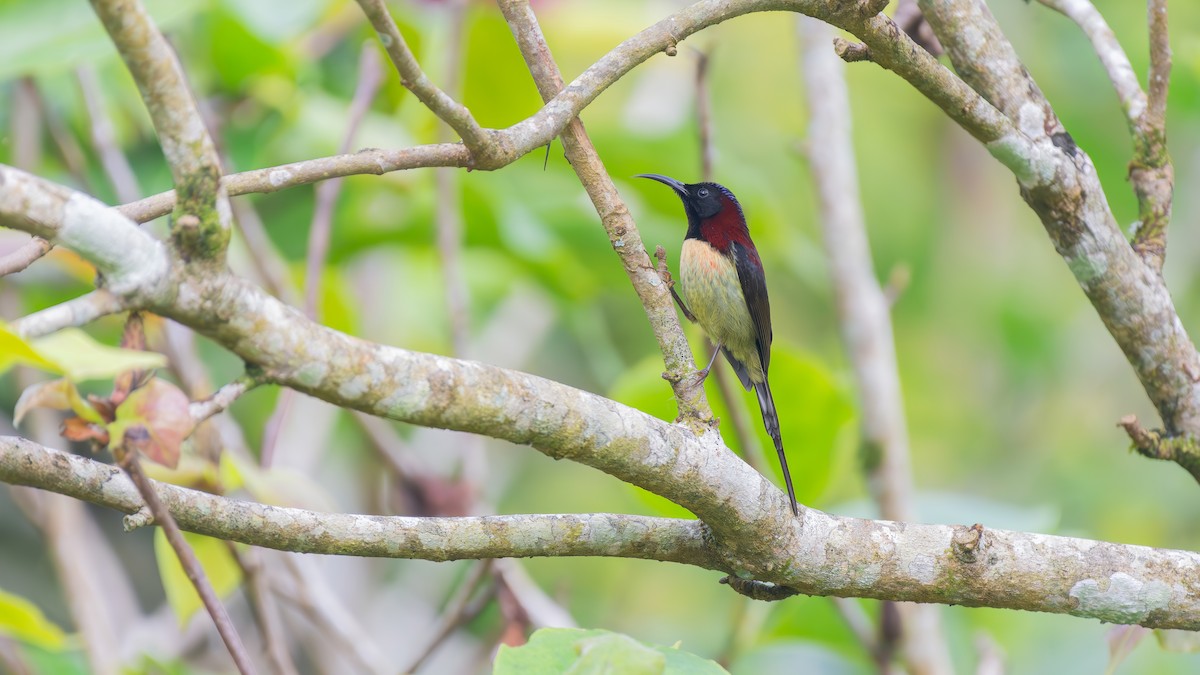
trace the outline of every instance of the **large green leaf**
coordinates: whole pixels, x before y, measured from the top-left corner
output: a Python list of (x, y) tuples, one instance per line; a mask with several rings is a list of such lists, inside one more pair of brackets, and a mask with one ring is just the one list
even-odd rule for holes
[[(193, 585), (186, 575), (174, 550), (170, 545), (161, 529), (156, 529), (154, 543), (155, 554), (161, 579), (168, 602), (182, 626), (197, 611), (204, 607)], [(226, 596), (239, 586), (241, 579), (241, 572), (225, 541), (186, 532), (182, 534), (193, 550), (214, 590), (219, 597)]]
[(148, 370), (163, 367), (168, 363), (164, 355), (158, 353), (118, 348), (99, 343), (81, 329), (69, 328), (56, 333), (30, 342), (39, 354), (55, 366), (52, 370), (75, 382), (102, 379), (109, 379), (129, 370)]
[(0, 374), (17, 364), (22, 364), (57, 372), (57, 365), (47, 359), (36, 350), (30, 343), (19, 336), (8, 327), (4, 322), (0, 322)]
[(39, 608), (27, 599), (7, 592), (0, 588), (0, 634), (51, 651), (61, 651), (66, 645), (67, 637), (62, 629), (47, 619)]
[(598, 629), (545, 628), (534, 632), (526, 644), (517, 648), (501, 645), (494, 663), (494, 675), (598, 675), (612, 673), (636, 675), (717, 675), (728, 673), (715, 662), (675, 648), (644, 644), (626, 635)]

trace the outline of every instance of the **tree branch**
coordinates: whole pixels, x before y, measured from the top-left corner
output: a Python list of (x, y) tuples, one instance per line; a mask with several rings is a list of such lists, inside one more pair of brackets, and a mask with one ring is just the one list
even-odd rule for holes
[(56, 332), (65, 328), (83, 326), (101, 317), (124, 311), (127, 307), (123, 299), (103, 289), (98, 289), (87, 294), (39, 311), (13, 322), (13, 329), (21, 336), (27, 338), (36, 338)]
[[(616, 556), (670, 561), (709, 567), (716, 564), (707, 547), (704, 525), (696, 521), (607, 514), (534, 515), (439, 518), (390, 517), (324, 513), (245, 502), (153, 481), (154, 489), (183, 529), (208, 536), (263, 547), (296, 552), (445, 561), (449, 560), (545, 556)], [(135, 513), (144, 506), (136, 487), (120, 470), (93, 460), (45, 448), (25, 439), (0, 436), (0, 481), (55, 491), (127, 513)]]
[(91, 0), (92, 5), (137, 84), (158, 135), (177, 190), (182, 197), (175, 206), (172, 230), (175, 241), (186, 258), (217, 259), (222, 258), (230, 236), (230, 211), (227, 196), (220, 182), (222, 172), (218, 154), (188, 87), (182, 67), (176, 55), (139, 0)]
[(1182, 324), (1161, 276), (1129, 246), (1117, 225), (1092, 162), (1064, 130), (983, 3), (972, 0), (921, 0), (921, 7), (958, 71), (980, 92), (1016, 121), (1032, 147), (1018, 151), (1019, 158), (1008, 154), (1007, 142), (993, 144), (990, 151), (1014, 172), (1026, 202), (1039, 215), (1053, 243), (1132, 366), (1170, 434), (1200, 435), (1200, 356)]
[(162, 292), (168, 269), (167, 252), (161, 243), (97, 200), (52, 182), (4, 165), (0, 165), (0, 225), (24, 231), (70, 249), (84, 256), (104, 275), (106, 287), (115, 294), (136, 297)]
[(47, 254), (53, 247), (51, 243), (42, 237), (34, 236), (32, 239), (15, 250), (5, 255), (0, 258), (0, 277), (2, 277), (22, 271)]
[(382, 0), (357, 0), (360, 6), (379, 36), (380, 40), (401, 77), (401, 83), (408, 89), (430, 110), (457, 132), (474, 158), (491, 155), (496, 145), (489, 136), (488, 131), (481, 128), (467, 109), (435, 85), (421, 69)]
[(1062, 13), (1078, 24), (1091, 42), (1111, 80), (1121, 102), (1134, 142), (1134, 158), (1130, 166), (1130, 178), (1139, 201), (1139, 222), (1134, 233), (1134, 248), (1147, 264), (1160, 273), (1165, 259), (1166, 227), (1169, 222), (1173, 195), (1173, 166), (1167, 153), (1165, 131), (1166, 94), (1170, 68), (1170, 49), (1167, 40), (1166, 1), (1148, 2), (1148, 12), (1151, 43), (1150, 98), (1141, 88), (1127, 56), (1101, 14), (1089, 0), (1040, 0), (1044, 5)]
[[(839, 517), (806, 508), (794, 537), (778, 537), (788, 545), (754, 564), (772, 567), (769, 581), (808, 595), (832, 595), (1042, 611), (1159, 628), (1200, 629), (1200, 598), (1189, 590), (1200, 585), (1200, 553), (975, 527), (910, 524)], [(607, 514), (500, 516), (460, 518), (411, 518), (322, 513), (238, 501), (161, 483), (153, 485), (181, 526), (190, 531), (258, 546), (301, 552), (437, 560), (527, 556), (612, 556), (664, 560), (730, 572), (746, 561), (709, 537), (704, 524), (694, 521)], [(0, 481), (52, 490), (131, 514), (143, 506), (136, 489), (118, 469), (86, 458), (48, 449), (21, 438), (0, 437)], [(788, 506), (780, 496), (781, 521)]]

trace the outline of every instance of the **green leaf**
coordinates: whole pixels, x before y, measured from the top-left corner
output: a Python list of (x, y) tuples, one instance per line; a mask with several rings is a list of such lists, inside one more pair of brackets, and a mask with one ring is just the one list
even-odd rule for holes
[(62, 629), (47, 619), (39, 608), (27, 599), (7, 592), (0, 588), (0, 634), (50, 651), (60, 651), (66, 647), (67, 635)]
[(21, 364), (28, 365), (58, 373), (58, 366), (44, 357), (30, 344), (10, 329), (4, 322), (0, 322), (0, 375), (14, 365)]
[(131, 370), (148, 370), (163, 367), (168, 363), (164, 355), (152, 352), (124, 349), (101, 344), (80, 329), (68, 328), (52, 335), (33, 340), (31, 344), (40, 355), (53, 364), (52, 371), (62, 374), (74, 382), (113, 378), (123, 372)]
[(598, 629), (545, 628), (534, 632), (526, 644), (519, 647), (501, 646), (494, 662), (494, 675), (599, 675), (609, 673), (640, 675), (717, 675), (728, 673), (715, 662), (675, 648), (644, 644), (626, 635)]
[[(853, 417), (853, 409), (849, 395), (822, 363), (812, 355), (777, 342), (772, 352), (770, 379), (795, 489), (800, 502), (810, 504), (819, 498), (829, 483), (834, 453), (839, 437)], [(655, 354), (627, 370), (614, 384), (608, 395), (615, 400), (667, 421), (674, 420), (677, 408), (668, 384), (661, 377), (663, 366), (661, 358)], [(755, 393), (744, 391), (730, 372), (738, 398), (732, 403), (741, 407), (748, 425), (754, 429), (755, 447), (749, 449), (753, 457), (760, 458), (760, 466), (767, 467), (776, 483), (783, 489), (782, 472), (771, 440), (765, 431)], [(743, 457), (748, 456), (733, 428), (728, 407), (722, 397), (714, 374), (705, 383), (713, 413), (721, 420), (721, 431), (726, 444)], [(640, 499), (652, 508), (657, 516), (686, 517), (686, 510), (640, 488), (632, 488)], [(712, 369), (728, 368), (728, 364), (717, 362)]]
[[(197, 611), (204, 607), (193, 585), (186, 575), (173, 548), (169, 544), (161, 528), (156, 528), (154, 538), (154, 548), (160, 576), (167, 599), (181, 626)], [(227, 596), (241, 584), (241, 572), (225, 541), (185, 532), (184, 538), (193, 550), (216, 594), (220, 597)]]

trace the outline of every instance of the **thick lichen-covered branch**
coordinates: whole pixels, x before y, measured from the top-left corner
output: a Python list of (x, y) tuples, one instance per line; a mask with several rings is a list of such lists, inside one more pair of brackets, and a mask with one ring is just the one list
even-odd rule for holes
[(989, 151), (1013, 171), (1026, 201), (1038, 215), (1055, 246), (1137, 374), (1147, 394), (1161, 416), (1169, 434), (1200, 435), (1200, 356), (1181, 322), (1160, 273), (1129, 245), (1115, 220), (1092, 161), (1063, 128), (984, 4), (970, 0), (921, 0), (921, 7), (958, 71), (967, 82), (1001, 110), (1020, 128), (1023, 138), (1014, 144), (1007, 138), (988, 143)]
[[(439, 560), (545, 556), (615, 556), (679, 562), (707, 567), (717, 564), (707, 547), (705, 528), (699, 521), (607, 514), (562, 514), (433, 518), (325, 513), (241, 501), (154, 481), (157, 493), (183, 529), (218, 538), (281, 550), (310, 553)], [(80, 456), (59, 452), (20, 438), (0, 437), (0, 481), (50, 490), (130, 514), (144, 507), (136, 485), (118, 469)]]
[[(786, 592), (993, 607), (1068, 614), (1111, 622), (1165, 628), (1200, 629), (1200, 554), (1079, 539), (964, 526), (905, 524), (840, 517), (805, 509), (793, 535), (778, 538), (750, 570), (735, 552), (713, 537), (700, 522), (610, 514), (524, 515), (458, 518), (389, 517), (316, 512), (244, 502), (159, 483), (157, 491), (183, 529), (269, 548), (316, 553), (443, 560), (519, 556), (615, 556), (669, 561), (729, 572), (791, 589)], [(86, 458), (50, 450), (28, 440), (0, 436), (0, 481), (51, 490), (132, 514), (142, 507), (137, 490), (118, 469)]]

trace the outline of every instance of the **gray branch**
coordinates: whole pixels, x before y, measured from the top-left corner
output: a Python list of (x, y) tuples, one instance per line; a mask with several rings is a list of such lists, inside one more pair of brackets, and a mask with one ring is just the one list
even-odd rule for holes
[[(777, 530), (752, 559), (744, 558), (699, 522), (614, 514), (526, 515), (453, 518), (389, 517), (316, 512), (244, 502), (156, 482), (157, 491), (183, 529), (268, 548), (312, 553), (443, 560), (535, 556), (609, 556), (663, 560), (760, 578), (805, 594), (981, 606), (1057, 613), (1157, 628), (1200, 629), (1200, 596), (1188, 590), (1200, 586), (1200, 553), (962, 526), (907, 524), (839, 517), (806, 508), (798, 521), (788, 518), (786, 501), (780, 496)], [(89, 459), (45, 448), (24, 438), (0, 437), (0, 481), (64, 493), (129, 514), (143, 505), (135, 487), (118, 469)]]

